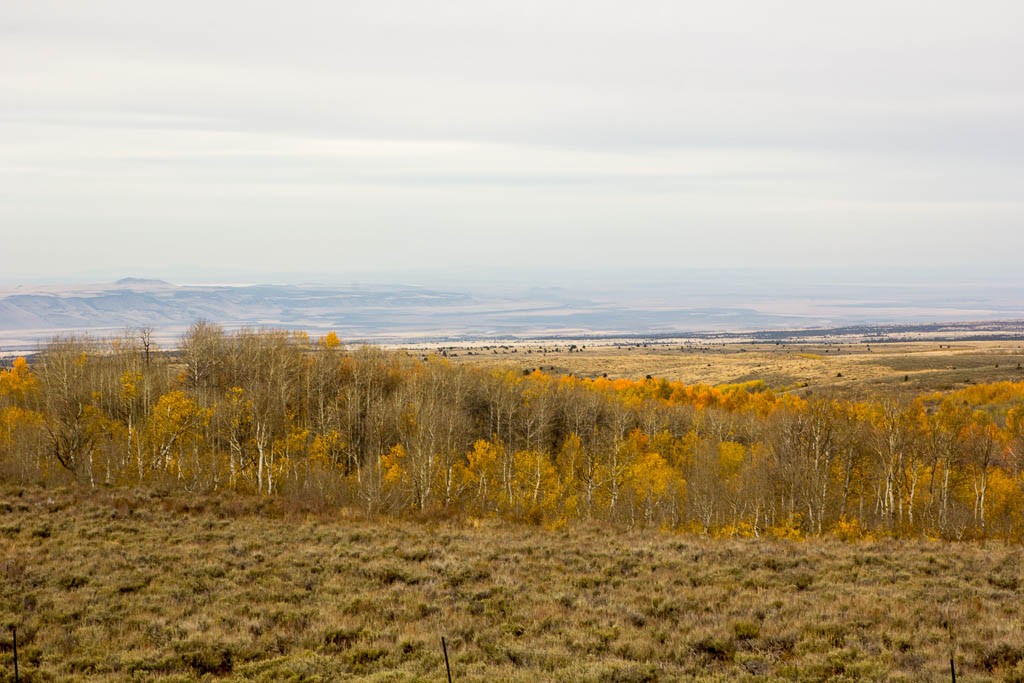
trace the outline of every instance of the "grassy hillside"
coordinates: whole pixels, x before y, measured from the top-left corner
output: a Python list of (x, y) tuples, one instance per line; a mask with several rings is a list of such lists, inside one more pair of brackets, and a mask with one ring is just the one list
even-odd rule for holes
[(0, 495), (0, 622), (5, 626), (0, 653), (0, 680), (11, 680), (10, 625), (18, 625), (22, 680), (83, 681), (292, 680), (442, 681), (444, 676), (440, 637), (448, 638), (455, 681), (880, 680), (947, 680), (951, 630), (959, 676), (970, 681), (1020, 680), (1024, 673), (1024, 626), (1019, 608), (1022, 588), (1020, 546), (904, 542), (844, 543), (829, 537), (807, 541), (710, 539), (653, 532), (611, 533), (586, 527), (560, 531), (486, 522), (364, 521), (336, 511), (327, 515), (285, 509), (282, 498), (167, 496), (132, 490), (90, 492), (5, 486)]

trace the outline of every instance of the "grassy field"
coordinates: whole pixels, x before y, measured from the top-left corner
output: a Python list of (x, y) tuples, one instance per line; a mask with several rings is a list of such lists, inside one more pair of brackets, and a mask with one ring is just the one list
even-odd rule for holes
[(578, 528), (554, 531), (471, 520), (369, 522), (344, 515), (283, 510), (280, 502), (238, 498), (188, 500), (143, 492), (4, 488), (0, 491), (0, 618), (5, 627), (0, 642), (0, 680), (13, 680), (9, 625), (18, 625), (22, 681), (219, 680), (294, 681), (444, 681), (441, 636), (448, 638), (454, 681), (891, 680), (948, 680), (951, 630), (961, 681), (1024, 680), (1021, 548), (928, 542), (750, 541)]
[[(607, 376), (636, 379), (649, 375), (692, 384), (701, 383), (716, 385), (761, 380), (774, 390), (792, 391), (805, 395), (816, 392), (831, 393), (855, 399), (885, 395), (909, 395), (962, 388), (970, 384), (1003, 381), (1024, 381), (1024, 343), (1016, 341), (862, 343), (806, 344), (744, 343), (704, 344), (633, 343), (611, 344), (579, 341), (571, 352), (567, 342), (540, 344), (465, 347), (445, 349), (452, 361), (496, 365), (510, 365), (523, 369), (539, 369), (552, 373), (571, 373), (585, 377)], [(437, 347), (416, 349), (419, 353), (436, 352)]]

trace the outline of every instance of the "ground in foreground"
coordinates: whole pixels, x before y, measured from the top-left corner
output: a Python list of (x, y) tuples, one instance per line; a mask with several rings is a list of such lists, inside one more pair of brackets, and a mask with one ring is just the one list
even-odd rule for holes
[(886, 680), (948, 680), (951, 625), (959, 674), (971, 680), (1024, 680), (1024, 619), (1019, 608), (1023, 589), (1020, 547), (891, 541), (851, 544), (834, 541), (720, 540), (649, 532), (579, 529), (552, 531), (493, 523), (368, 521), (337, 514), (301, 514), (250, 498), (186, 500), (146, 492), (0, 488), (0, 680), (13, 680), (9, 625), (17, 625), (22, 680), (82, 681), (87, 680), (444, 681), (441, 636), (447, 638), (455, 681)]

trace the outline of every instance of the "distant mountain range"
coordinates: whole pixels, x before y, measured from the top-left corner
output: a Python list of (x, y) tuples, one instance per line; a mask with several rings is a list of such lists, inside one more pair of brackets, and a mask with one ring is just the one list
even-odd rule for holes
[(412, 285), (176, 285), (162, 280), (127, 277), (112, 283), (89, 285), (15, 286), (0, 290), (0, 347), (30, 346), (56, 335), (85, 331), (101, 336), (116, 334), (127, 328), (151, 327), (159, 340), (174, 340), (194, 321), (204, 319), (235, 329), (243, 327), (274, 327), (306, 330), (314, 334), (334, 330), (348, 340), (393, 342), (509, 338), (666, 335), (704, 331), (728, 332), (826, 327), (854, 324), (924, 323), (962, 320), (1003, 320), (1024, 318), (1024, 288), (975, 286), (958, 283), (928, 286), (875, 283), (868, 284), (708, 281), (697, 278), (656, 283), (593, 283), (575, 288), (522, 285), (501, 287), (484, 285), (435, 288)]

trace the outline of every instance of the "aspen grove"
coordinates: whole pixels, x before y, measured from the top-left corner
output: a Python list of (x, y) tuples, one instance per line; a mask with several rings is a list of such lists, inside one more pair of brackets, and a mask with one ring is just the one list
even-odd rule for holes
[(805, 399), (768, 389), (762, 382), (723, 386), (686, 385), (655, 378), (635, 381), (483, 368), (370, 347), (347, 349), (333, 333), (314, 341), (305, 334), (272, 330), (225, 332), (215, 324), (194, 323), (174, 352), (156, 352), (146, 334), (101, 341), (85, 337), (59, 338), (0, 373), (0, 477), (16, 483), (77, 483), (92, 487), (146, 487), (207, 494), (226, 492), (292, 498), (323, 507), (347, 507), (372, 516), (408, 514), (497, 517), (554, 527), (581, 521), (618, 527), (643, 526), (724, 536), (911, 536), (1021, 539), (1024, 525), (1024, 383), (1003, 382), (905, 400), (852, 401), (836, 398)]

